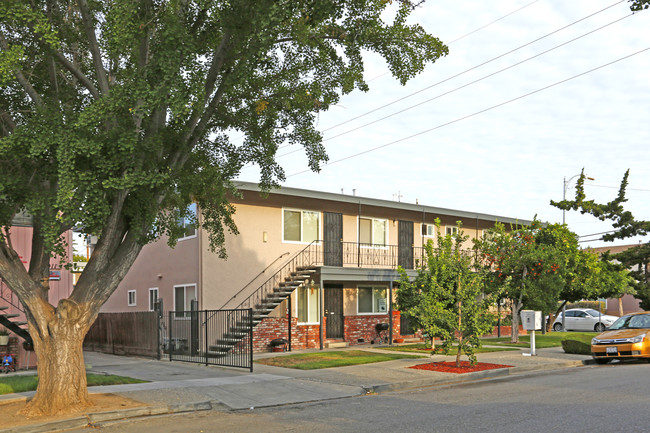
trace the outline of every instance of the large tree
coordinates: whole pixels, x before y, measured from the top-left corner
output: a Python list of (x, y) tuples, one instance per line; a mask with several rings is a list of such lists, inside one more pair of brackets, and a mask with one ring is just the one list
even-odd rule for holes
[[(650, 221), (637, 219), (631, 212), (625, 209), (624, 205), (627, 201), (626, 192), (629, 176), (629, 169), (624, 175), (617, 196), (607, 203), (597, 203), (593, 200), (587, 200), (584, 188), (584, 184), (586, 177), (583, 171), (577, 182), (575, 197), (571, 200), (566, 200), (558, 202), (551, 201), (552, 205), (564, 210), (578, 210), (584, 214), (589, 214), (603, 221), (607, 220), (612, 221), (613, 231), (603, 235), (602, 239), (607, 242), (633, 237), (646, 235), (650, 233)], [(641, 244), (617, 254), (603, 254), (603, 261), (618, 261), (622, 267), (630, 270), (629, 275), (632, 279), (631, 289), (623, 293), (631, 293), (641, 300), (641, 308), (650, 308), (650, 271), (648, 267), (650, 262), (650, 244)]]
[(620, 293), (627, 288), (628, 280), (624, 271), (599, 260), (595, 254), (579, 249), (576, 235), (568, 230), (565, 225), (555, 224), (542, 225), (536, 220), (529, 226), (512, 227), (509, 231), (503, 224), (498, 223), (476, 242), (477, 258), (483, 265), (487, 273), (486, 284), (488, 292), (494, 292), (511, 303), (512, 319), (512, 341), (517, 342), (518, 336), (519, 312), (524, 307), (554, 313), (560, 300), (571, 301), (614, 295)]
[[(236, 231), (228, 198), (231, 182), (244, 164), (259, 164), (262, 186), (269, 187), (285, 176), (274, 158), (280, 144), (304, 146), (311, 169), (317, 171), (326, 154), (314, 124), (318, 114), (355, 89), (365, 90), (363, 53), (375, 52), (384, 57), (392, 74), (403, 83), (447, 52), (447, 47), (417, 25), (406, 22), (415, 5), (412, 1), (360, 0), (113, 0), (3, 0), (0, 4), (0, 242), (0, 276), (23, 303), (38, 359), (39, 390), (23, 412), (31, 415), (75, 411), (88, 405), (82, 349), (83, 338), (106, 300), (113, 293), (144, 245), (165, 234), (172, 245), (180, 233), (176, 221), (193, 201), (201, 207), (201, 224), (210, 234), (212, 248), (223, 255), (224, 230)], [(66, 252), (60, 235), (75, 225), (99, 237), (97, 246), (71, 295), (54, 306), (48, 300), (47, 276), (51, 257)], [(11, 220), (21, 210), (34, 216), (30, 263), (26, 270), (11, 243)]]

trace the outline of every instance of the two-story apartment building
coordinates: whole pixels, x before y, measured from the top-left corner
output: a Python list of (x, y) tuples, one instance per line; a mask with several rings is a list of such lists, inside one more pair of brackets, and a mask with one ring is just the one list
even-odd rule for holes
[[(526, 224), (530, 222), (498, 216), (340, 194), (281, 187), (262, 197), (257, 184), (238, 182), (241, 198), (232, 198), (236, 211), (234, 218), (240, 233), (226, 237), (227, 261), (209, 252), (207, 233), (186, 224), (186, 236), (171, 250), (163, 240), (146, 246), (117, 290), (102, 309), (106, 312), (149, 310), (158, 298), (163, 298), (166, 310), (189, 310), (192, 301), (198, 302), (199, 309), (254, 308), (254, 348), (259, 351), (268, 350), (270, 340), (281, 338), (289, 339), (293, 348), (319, 348), (334, 343), (358, 344), (372, 342), (377, 335), (376, 324), (387, 323), (393, 338), (413, 333), (390, 302), (400, 266), (412, 273), (423, 254), (423, 244), (436, 236), (435, 220), (439, 219), (444, 233), (453, 233), (461, 220), (464, 233), (472, 238), (482, 236), (482, 231), (493, 226), (495, 222)], [(471, 238), (466, 247), (471, 248)]]

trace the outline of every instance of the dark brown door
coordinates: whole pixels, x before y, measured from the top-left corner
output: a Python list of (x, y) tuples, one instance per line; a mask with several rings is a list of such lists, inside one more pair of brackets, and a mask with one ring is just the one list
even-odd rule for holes
[(343, 266), (342, 235), (342, 214), (326, 212), (324, 214), (324, 266)]
[(343, 285), (328, 284), (324, 284), (324, 310), (326, 318), (326, 338), (331, 339), (339, 339), (344, 338), (343, 300)]
[(413, 253), (414, 233), (414, 223), (411, 221), (399, 221), (398, 246), (398, 264), (405, 269), (414, 269)]

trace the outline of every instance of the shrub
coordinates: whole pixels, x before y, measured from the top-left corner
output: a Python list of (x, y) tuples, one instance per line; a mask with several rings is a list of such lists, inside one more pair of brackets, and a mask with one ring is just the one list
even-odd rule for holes
[(592, 336), (588, 335), (570, 335), (562, 339), (562, 346), (565, 353), (587, 355), (591, 355), (591, 342)]

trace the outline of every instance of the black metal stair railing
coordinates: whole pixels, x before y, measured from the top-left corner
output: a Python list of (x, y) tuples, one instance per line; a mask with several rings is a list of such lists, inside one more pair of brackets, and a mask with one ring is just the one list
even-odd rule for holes
[[(17, 314), (8, 314), (4, 313), (8, 308), (8, 306), (0, 306), (0, 323), (6, 328), (23, 339), (29, 345), (33, 344), (32, 339), (28, 331), (21, 327), (27, 323), (25, 322), (16, 322), (10, 319), (20, 316)], [(14, 294), (9, 289), (7, 285), (0, 279), (0, 297), (5, 303), (14, 307), (19, 311), (24, 312), (24, 309), (18, 300), (14, 300)]]

